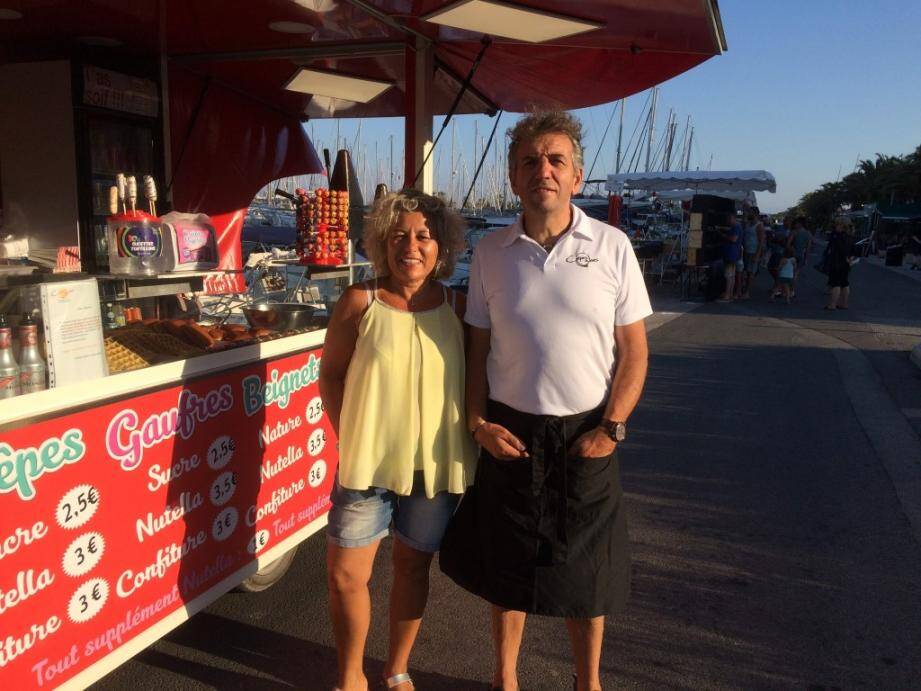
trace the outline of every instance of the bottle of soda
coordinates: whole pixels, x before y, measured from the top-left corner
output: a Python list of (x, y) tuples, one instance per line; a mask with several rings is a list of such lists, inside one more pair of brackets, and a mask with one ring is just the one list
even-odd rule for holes
[(46, 379), (46, 365), (40, 354), (38, 346), (38, 326), (30, 314), (26, 312), (21, 319), (18, 332), (20, 344), (20, 348), (18, 362), (20, 370), (20, 389), (22, 394), (40, 391), (47, 388)]
[(12, 331), (4, 316), (0, 314), (0, 399), (10, 398), (20, 394), (20, 368), (15, 359), (12, 348)]

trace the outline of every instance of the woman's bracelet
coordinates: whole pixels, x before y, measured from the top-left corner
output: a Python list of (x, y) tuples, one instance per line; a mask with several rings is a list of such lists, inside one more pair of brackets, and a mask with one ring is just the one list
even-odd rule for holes
[(488, 423), (485, 419), (481, 419), (479, 423), (472, 429), (470, 433), (472, 438), (476, 441), (475, 436), (479, 429)]

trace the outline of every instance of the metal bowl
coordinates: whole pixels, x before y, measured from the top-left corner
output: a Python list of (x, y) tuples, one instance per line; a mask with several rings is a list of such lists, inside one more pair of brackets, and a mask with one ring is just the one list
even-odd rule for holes
[(252, 327), (269, 329), (275, 331), (300, 330), (318, 326), (313, 316), (317, 308), (301, 303), (255, 303), (242, 309), (247, 320)]

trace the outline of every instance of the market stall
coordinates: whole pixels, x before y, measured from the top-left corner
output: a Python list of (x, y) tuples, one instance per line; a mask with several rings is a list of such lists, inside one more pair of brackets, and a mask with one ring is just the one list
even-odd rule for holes
[[(553, 17), (576, 31), (481, 40), (484, 31), (445, 14), (446, 2), (418, 2), (408, 14), (402, 2), (363, 0), (261, 3), (94, 1), (5, 2), (0, 30), (0, 187), (3, 209), (0, 284), (0, 356), (17, 395), (0, 399), (0, 674), (13, 688), (84, 687), (246, 579), (251, 590), (266, 586), (283, 570), (292, 548), (324, 526), (337, 459), (335, 443), (316, 388), (324, 335), (322, 312), (291, 323), (283, 313), (252, 315), (249, 320), (211, 319), (198, 303), (205, 294), (235, 294), (246, 289), (239, 241), (245, 210), (256, 191), (275, 178), (325, 171), (301, 126), (308, 116), (404, 115), (407, 123), (406, 182), (431, 190), (432, 114), (450, 112), (489, 112), (538, 105), (574, 108), (621, 98), (684, 71), (725, 49), (716, 2), (545, 2), (525, 25), (543, 30)], [(353, 205), (347, 181), (295, 195), (304, 225), (298, 259), (315, 278), (346, 271)], [(381, 87), (367, 99), (304, 78), (333, 74)], [(488, 31), (501, 34), (506, 6), (485, 2), (480, 10), (499, 13)], [(548, 79), (560, 88), (547, 94)]]
[(735, 214), (738, 206), (755, 205), (754, 193), (759, 191), (776, 192), (776, 182), (772, 174), (763, 170), (745, 170), (741, 171), (672, 171), (613, 174), (608, 176), (606, 186), (609, 194), (617, 198), (628, 190), (641, 190), (663, 199), (679, 200), (688, 204), (689, 211), (686, 223), (661, 257), (658, 272), (660, 282), (668, 275), (675, 276), (681, 283), (683, 297), (688, 297), (692, 283), (702, 286), (712, 263), (720, 259), (727, 214)]

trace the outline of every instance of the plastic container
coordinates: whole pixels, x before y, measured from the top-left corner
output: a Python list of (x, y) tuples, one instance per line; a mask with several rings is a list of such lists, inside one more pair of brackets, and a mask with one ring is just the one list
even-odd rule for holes
[(108, 245), (109, 263), (109, 270), (112, 274), (129, 275), (153, 275), (170, 272), (174, 263), (171, 239), (160, 219), (140, 211), (110, 216), (107, 220), (106, 232)]
[(173, 255), (173, 271), (205, 271), (215, 269), (220, 265), (215, 230), (207, 215), (172, 212), (163, 216), (161, 220), (167, 226), (169, 239)]

